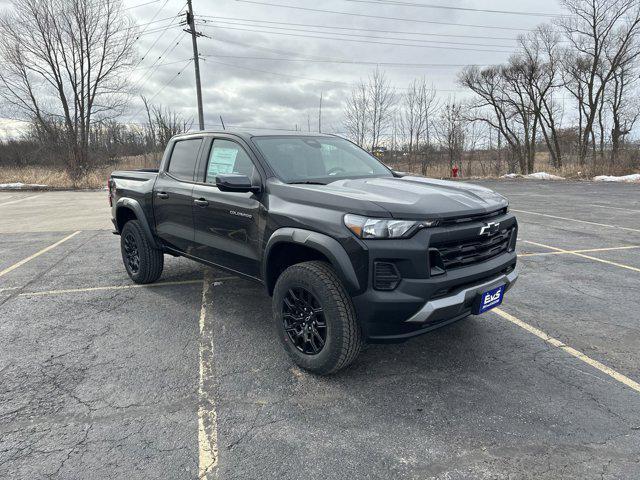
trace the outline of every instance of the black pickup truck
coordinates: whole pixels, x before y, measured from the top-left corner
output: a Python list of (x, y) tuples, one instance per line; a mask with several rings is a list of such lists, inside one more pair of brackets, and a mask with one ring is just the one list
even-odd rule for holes
[(330, 374), (354, 361), (364, 343), (401, 341), (500, 305), (504, 294), (516, 281), (516, 256), (517, 220), (508, 210), (508, 200), (488, 189), (468, 184), (403, 175), (393, 171), (353, 143), (334, 135), (272, 132), (223, 131), (188, 133), (170, 140), (158, 170), (115, 171), (107, 182), (115, 232), (120, 235), (122, 256), (127, 273), (137, 283), (155, 282), (162, 274), (164, 254), (186, 257), (263, 283), (272, 300), (276, 333), (296, 365), (319, 374)]

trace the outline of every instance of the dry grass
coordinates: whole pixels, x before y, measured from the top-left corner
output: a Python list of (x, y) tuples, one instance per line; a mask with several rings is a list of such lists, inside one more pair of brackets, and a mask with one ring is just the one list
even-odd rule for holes
[[(125, 157), (116, 162), (96, 168), (75, 181), (68, 174), (63, 168), (31, 166), (23, 167), (7, 167), (0, 169), (0, 183), (10, 183), (19, 182), (27, 184), (40, 184), (56, 189), (96, 189), (103, 188), (110, 173), (115, 170), (129, 170), (145, 168), (157, 168), (161, 154), (154, 154)], [(560, 169), (555, 169), (549, 165), (548, 156), (540, 153), (536, 158), (535, 172), (542, 171), (569, 179), (590, 179), (594, 176), (603, 174), (614, 175), (619, 175), (637, 172), (622, 168), (614, 169), (610, 171), (606, 168), (595, 169), (589, 166), (582, 166), (575, 164), (569, 164)], [(504, 161), (500, 173), (490, 162), (479, 159), (470, 161), (466, 159), (461, 163), (461, 178), (497, 178), (506, 172)], [(434, 178), (450, 178), (451, 174), (448, 163), (440, 161), (429, 165), (426, 172), (426, 176)], [(416, 162), (409, 162), (404, 159), (398, 162), (389, 162), (390, 166), (396, 170), (420, 174), (420, 165)]]
[[(628, 164), (611, 167), (608, 163), (601, 165), (588, 164), (580, 165), (572, 159), (561, 168), (555, 168), (550, 165), (548, 153), (538, 152), (535, 159), (534, 172), (544, 172), (573, 180), (589, 180), (597, 175), (624, 175), (634, 173), (638, 173), (638, 169)], [(503, 160), (498, 168), (494, 160), (489, 160), (480, 156), (472, 159), (464, 158), (460, 165), (459, 175), (463, 178), (498, 178), (507, 173), (507, 162)], [(434, 178), (451, 178), (451, 171), (448, 162), (439, 159), (427, 166), (426, 176)], [(411, 162), (404, 159), (398, 162), (388, 162), (394, 170), (421, 174), (421, 168), (418, 161)]]
[(97, 189), (102, 188), (106, 185), (106, 181), (112, 171), (119, 170), (150, 168), (157, 168), (159, 155), (141, 155), (139, 156), (126, 157), (115, 163), (99, 167), (92, 170), (76, 180), (72, 179), (64, 168), (32, 166), (18, 167), (7, 167), (0, 169), (0, 184), (18, 182), (28, 184), (35, 184), (44, 185), (54, 189)]

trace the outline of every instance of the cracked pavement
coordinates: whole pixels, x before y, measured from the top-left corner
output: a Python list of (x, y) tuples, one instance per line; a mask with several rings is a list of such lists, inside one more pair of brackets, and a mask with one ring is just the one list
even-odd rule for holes
[[(118, 238), (99, 225), (100, 215), (109, 215), (103, 192), (81, 192), (87, 207), (78, 215), (57, 205), (54, 212), (46, 212), (46, 201), (74, 203), (75, 192), (56, 192), (0, 208), (0, 271), (77, 230), (82, 233), (0, 278), (0, 479), (197, 478), (199, 470), (199, 408), (216, 424), (205, 429), (217, 442), (216, 467), (209, 479), (321, 479), (640, 478), (640, 394), (494, 314), (473, 317), (400, 345), (370, 345), (351, 368), (327, 379), (313, 376), (293, 367), (273, 335), (269, 299), (261, 286), (237, 278), (211, 282), (205, 301), (205, 323), (199, 327), (203, 290), (200, 283), (32, 296), (28, 293), (64, 289), (130, 285), (120, 261)], [(640, 313), (638, 307), (639, 273), (570, 254), (521, 257), (519, 283), (507, 295), (502, 309), (636, 381), (640, 380)], [(521, 181), (480, 182), (508, 196), (514, 209), (640, 229), (640, 212), (601, 208), (602, 204), (640, 210), (640, 189), (632, 185)], [(520, 238), (568, 250), (640, 244), (640, 233), (519, 213)], [(183, 259), (168, 257), (161, 281), (169, 282), (229, 276)], [(588, 255), (640, 269), (640, 250), (617, 250)], [(520, 241), (520, 252), (538, 253), (549, 250)], [(207, 360), (207, 377), (199, 390), (199, 360)], [(51, 215), (62, 215), (64, 228), (53, 232)], [(28, 219), (13, 228), (19, 214)]]

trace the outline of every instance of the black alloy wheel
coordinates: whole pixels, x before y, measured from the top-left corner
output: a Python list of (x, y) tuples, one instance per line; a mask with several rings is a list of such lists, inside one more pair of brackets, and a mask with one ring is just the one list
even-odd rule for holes
[(120, 243), (122, 259), (127, 272), (130, 278), (137, 284), (146, 284), (155, 282), (161, 276), (164, 263), (164, 254), (162, 250), (151, 245), (150, 238), (146, 236), (143, 226), (138, 220), (130, 220), (122, 227)]
[(297, 366), (315, 374), (326, 375), (334, 373), (350, 364), (357, 357), (363, 343), (363, 337), (352, 301), (337, 273), (331, 265), (324, 261), (313, 260), (290, 265), (278, 277), (273, 293), (273, 319), (277, 334), (286, 352)]
[(322, 351), (327, 339), (327, 325), (322, 306), (315, 296), (307, 290), (301, 287), (292, 287), (287, 292), (282, 301), (282, 319), (285, 331), (296, 349), (306, 355), (316, 355)]
[(132, 233), (127, 233), (124, 238), (124, 244), (125, 260), (130, 271), (134, 274), (138, 272), (140, 268), (140, 256), (137, 243), (135, 238)]

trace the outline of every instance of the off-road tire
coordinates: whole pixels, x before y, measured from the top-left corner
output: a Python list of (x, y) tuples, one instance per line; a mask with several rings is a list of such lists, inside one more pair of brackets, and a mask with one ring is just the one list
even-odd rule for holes
[[(362, 335), (352, 302), (336, 272), (329, 264), (321, 261), (310, 261), (291, 266), (280, 275), (275, 286), (273, 298), (273, 315), (276, 332), (289, 356), (300, 367), (318, 375), (329, 375), (351, 364), (357, 358), (362, 346)], [(325, 343), (319, 353), (311, 355), (299, 351), (285, 330), (283, 319), (283, 305), (284, 297), (291, 288), (302, 288), (313, 294), (324, 310), (324, 316), (327, 327)]]
[[(121, 252), (125, 268), (128, 274), (133, 281), (138, 284), (146, 284), (155, 282), (162, 274), (164, 263), (164, 255), (162, 251), (152, 247), (142, 228), (141, 223), (137, 220), (130, 220), (123, 227), (121, 233)], [(135, 243), (139, 259), (139, 264), (137, 270), (133, 268), (129, 264), (125, 245), (128, 240), (130, 243), (132, 238)]]

